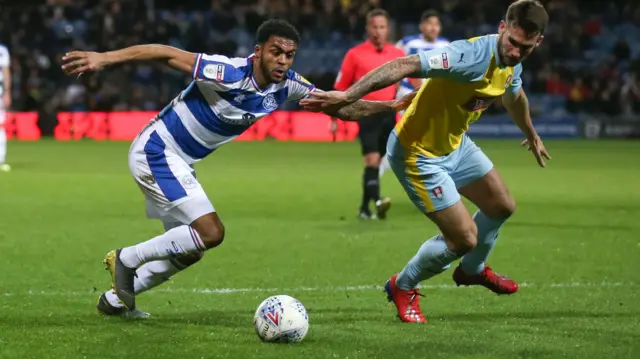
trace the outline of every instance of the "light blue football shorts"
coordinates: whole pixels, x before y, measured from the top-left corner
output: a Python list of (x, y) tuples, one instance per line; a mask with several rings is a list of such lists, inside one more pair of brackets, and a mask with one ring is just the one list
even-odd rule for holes
[(478, 146), (465, 134), (462, 139), (460, 146), (455, 150), (447, 155), (435, 158), (431, 158), (418, 153), (408, 151), (400, 142), (394, 129), (388, 138), (387, 150), (390, 166), (411, 200), (422, 212), (429, 213), (445, 209), (452, 206), (460, 200), (459, 189), (484, 176), (493, 168), (493, 164)]

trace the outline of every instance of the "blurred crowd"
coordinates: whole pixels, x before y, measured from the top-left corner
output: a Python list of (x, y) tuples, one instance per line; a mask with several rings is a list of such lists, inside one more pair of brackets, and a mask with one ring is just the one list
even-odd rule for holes
[[(143, 43), (163, 43), (198, 52), (216, 53), (232, 56), (246, 56), (252, 52), (252, 35), (263, 20), (274, 17), (286, 18), (296, 25), (304, 37), (295, 67), (320, 88), (331, 89), (342, 57), (348, 48), (366, 38), (364, 15), (371, 9), (381, 7), (388, 10), (393, 20), (390, 42), (395, 43), (400, 37), (417, 33), (420, 13), (429, 7), (441, 11), (444, 37), (453, 40), (495, 32), (510, 0), (180, 0), (49, 0), (44, 4), (3, 6), (0, 13), (0, 42), (6, 44), (12, 54), (13, 92), (13, 110), (70, 111), (159, 110), (190, 81), (179, 73), (158, 64), (126, 64), (95, 75), (68, 79), (60, 70), (60, 59), (64, 52), (75, 49), (105, 51)], [(557, 104), (564, 111), (625, 115), (640, 114), (640, 3), (632, 0), (597, 1), (543, 0), (550, 14), (551, 23), (542, 46), (525, 62), (524, 83), (529, 93)], [(322, 59), (329, 56), (322, 66), (304, 66), (305, 59)]]

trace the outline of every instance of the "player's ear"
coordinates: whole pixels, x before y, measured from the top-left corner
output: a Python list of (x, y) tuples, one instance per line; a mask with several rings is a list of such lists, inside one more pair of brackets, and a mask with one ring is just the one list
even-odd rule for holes
[(501, 34), (505, 31), (506, 27), (506, 22), (503, 20), (501, 20), (499, 26), (499, 34)]
[(258, 44), (256, 44), (254, 48), (254, 54), (256, 59), (260, 59), (261, 53), (261, 46)]
[(537, 41), (536, 46), (536, 47), (540, 46), (540, 45), (544, 39), (544, 35), (540, 35)]

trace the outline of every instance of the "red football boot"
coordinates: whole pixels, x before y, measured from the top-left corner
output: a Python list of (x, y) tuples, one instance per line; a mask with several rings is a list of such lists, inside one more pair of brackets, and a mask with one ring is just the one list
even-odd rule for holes
[(407, 290), (403, 290), (397, 287), (395, 283), (398, 274), (394, 274), (385, 284), (385, 291), (387, 294), (388, 301), (393, 301), (398, 311), (398, 316), (403, 322), (416, 323), (425, 323), (427, 322), (421, 311), (419, 300), (419, 296), (425, 296), (419, 292), (418, 289)]
[(495, 273), (489, 266), (485, 266), (484, 270), (479, 275), (466, 275), (459, 265), (453, 273), (453, 279), (458, 286), (463, 285), (469, 286), (472, 285), (480, 285), (485, 287), (497, 294), (512, 294), (518, 291), (518, 284), (514, 281), (505, 276)]

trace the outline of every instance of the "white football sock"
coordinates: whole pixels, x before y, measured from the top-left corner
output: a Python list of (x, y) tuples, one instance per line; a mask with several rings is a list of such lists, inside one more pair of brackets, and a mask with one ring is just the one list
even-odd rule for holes
[(7, 142), (7, 139), (5, 130), (4, 128), (0, 128), (0, 164), (3, 164), (5, 161)]
[(174, 275), (182, 270), (185, 266), (179, 267), (170, 260), (160, 260), (146, 263), (136, 270), (137, 277), (134, 280), (134, 293), (138, 295), (167, 281)]
[(137, 268), (147, 262), (160, 260), (193, 253), (203, 252), (207, 249), (196, 231), (186, 224), (172, 229), (161, 235), (131, 247), (123, 248), (120, 254), (120, 259), (124, 265), (130, 268)]
[(386, 155), (382, 157), (379, 168), (379, 177), (383, 177), (382, 176), (388, 169), (390, 169), (390, 164), (388, 159)]
[[(181, 260), (176, 257), (171, 259), (154, 261), (146, 263), (136, 270), (136, 276), (134, 279), (134, 293), (138, 295), (158, 286), (159, 285), (170, 280), (172, 276), (196, 263), (200, 259), (193, 259)], [(108, 301), (113, 306), (119, 308), (124, 306), (119, 300), (117, 295), (112, 288), (104, 293)]]
[[(174, 275), (187, 267), (178, 264), (171, 260), (159, 260), (146, 263), (136, 270), (136, 276), (134, 279), (134, 293), (138, 295), (167, 281)], [(119, 308), (124, 306), (119, 300), (117, 295), (113, 289), (111, 289), (104, 293), (108, 302), (113, 306)]]
[[(134, 279), (134, 293), (138, 295), (167, 281), (174, 275), (180, 271), (170, 260), (160, 260), (146, 263), (136, 270), (136, 276)], [(111, 289), (104, 293), (108, 301), (113, 306), (119, 308), (124, 306), (119, 300), (114, 290)]]
[(124, 307), (124, 306), (120, 301), (117, 295), (113, 289), (110, 289), (104, 293), (107, 300), (110, 305), (114, 307), (119, 308)]

